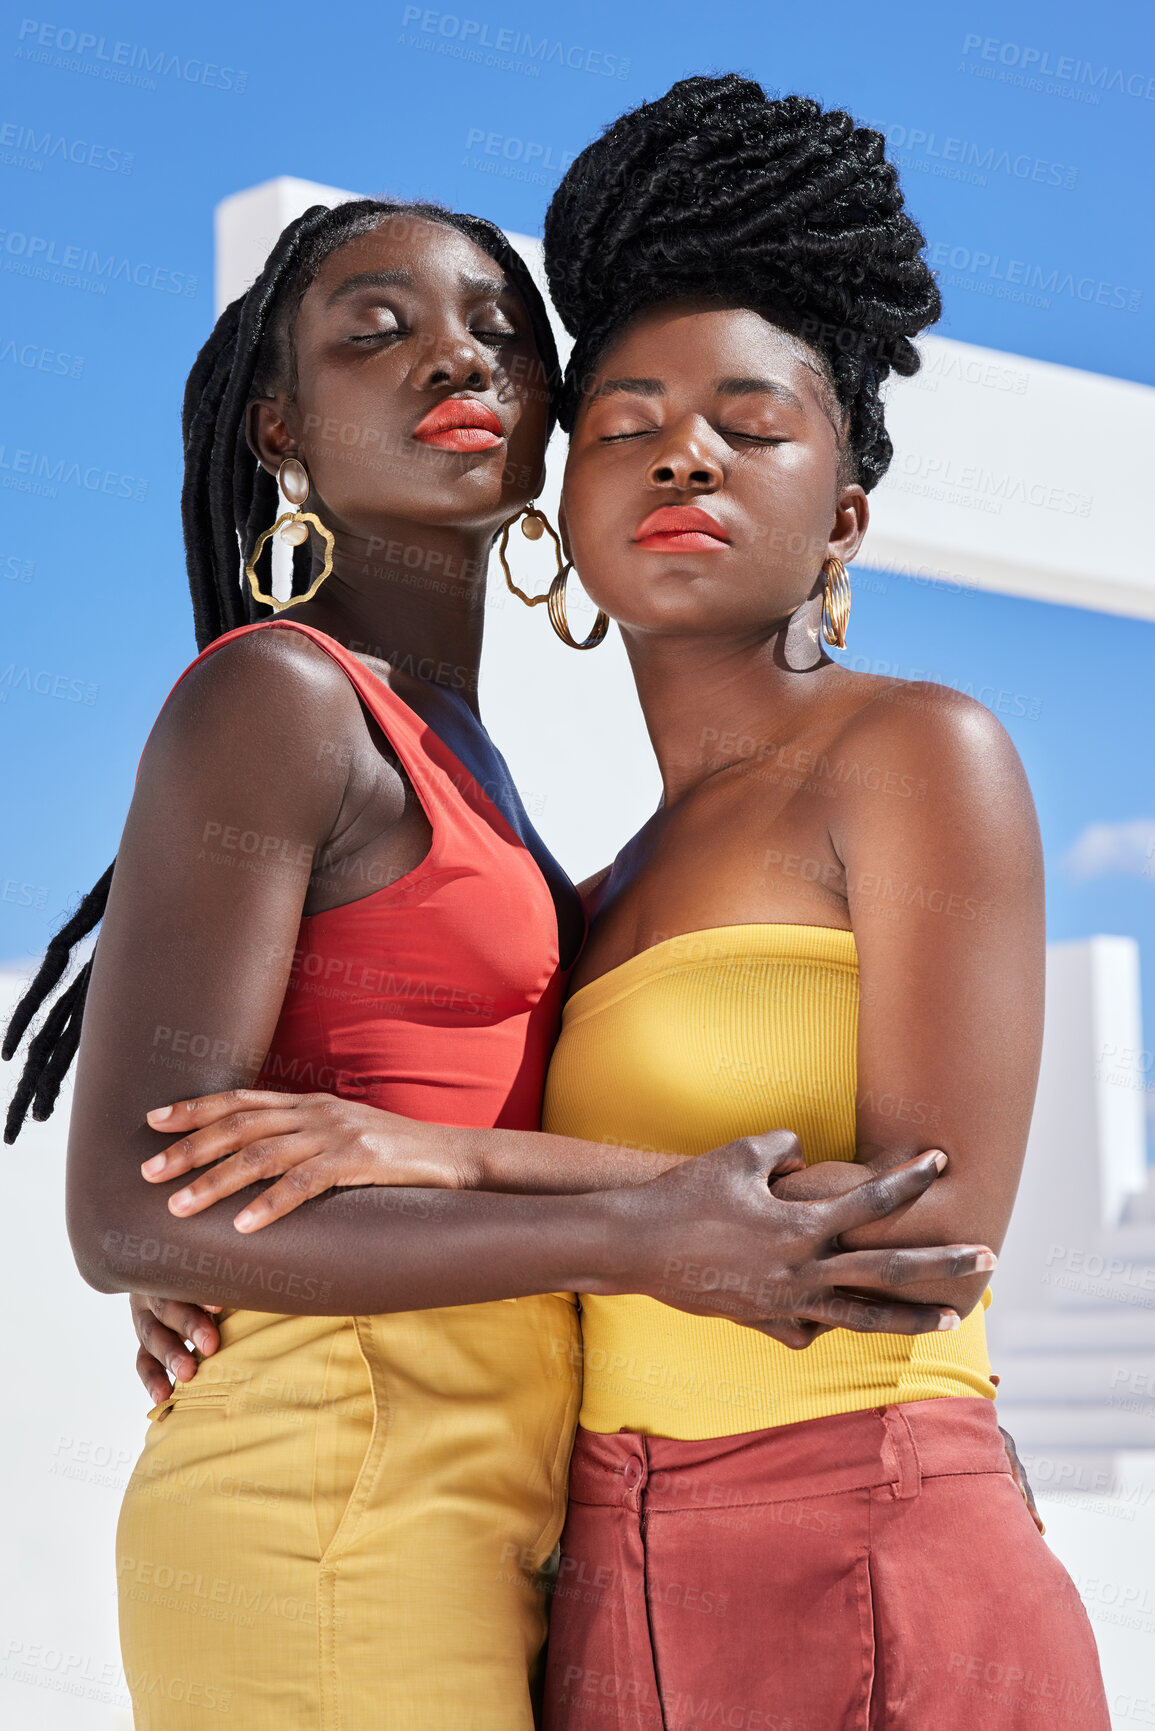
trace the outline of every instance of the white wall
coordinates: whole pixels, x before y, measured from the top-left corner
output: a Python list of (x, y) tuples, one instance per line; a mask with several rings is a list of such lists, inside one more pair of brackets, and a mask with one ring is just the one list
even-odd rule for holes
[(1085, 1496), (1142, 1478), (1155, 1505), (1155, 1220), (1147, 1218), (1151, 1196), (1145, 1157), (1145, 1089), (1137, 946), (1132, 939), (1101, 937), (1048, 947), (1045, 1040), (1038, 1093), (1020, 1191), (992, 1287), (994, 1298), (987, 1320), (992, 1365), (1002, 1377), (999, 1407), (1042, 1484)]

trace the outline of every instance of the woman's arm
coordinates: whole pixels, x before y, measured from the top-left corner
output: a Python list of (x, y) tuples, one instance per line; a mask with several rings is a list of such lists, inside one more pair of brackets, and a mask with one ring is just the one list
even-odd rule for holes
[[(252, 1244), (240, 1239), (223, 1212), (181, 1222), (168, 1212), (164, 1194), (140, 1180), (140, 1162), (164, 1143), (145, 1125), (145, 1111), (166, 1095), (253, 1082), (278, 1024), (314, 858), (358, 819), (352, 767), (364, 753), (365, 725), (354, 690), (325, 654), (293, 634), (268, 632), (227, 645), (186, 677), (166, 706), (146, 747), (117, 863), (87, 1001), (69, 1144), (68, 1221), (77, 1264), (90, 1283), (105, 1291), (137, 1289), (233, 1305), (348, 1313), (511, 1296), (595, 1279), (607, 1223), (595, 1207), (576, 1197), (569, 1206), (363, 1191), (337, 1195)], [(405, 809), (404, 786), (396, 776), (398, 825)]]
[[(916, 1331), (939, 1326), (943, 1308), (844, 1298), (845, 1290), (878, 1291), (879, 1258), (839, 1252), (837, 1234), (919, 1193), (936, 1175), (927, 1161), (863, 1187), (861, 1196), (829, 1204), (785, 1204), (768, 1189), (771, 1172), (798, 1159), (790, 1137), (756, 1138), (633, 1189), (574, 1196), (513, 1196), (444, 1190), (363, 1188), (329, 1194), (253, 1236), (235, 1232), (232, 1205), (182, 1219), (169, 1212), (166, 1191), (141, 1180), (140, 1166), (166, 1143), (144, 1120), (156, 1100), (252, 1084), (278, 1021), (314, 854), (358, 819), (353, 771), (365, 727), (354, 691), (326, 655), (294, 634), (267, 631), (226, 646), (188, 676), (166, 706), (147, 747), (118, 859), (88, 996), (69, 1143), (67, 1223), (80, 1272), (96, 1288), (297, 1314), (351, 1314), (477, 1302), (558, 1290), (647, 1292), (687, 1309), (759, 1325), (771, 1316), (823, 1316), (832, 1301), (851, 1326)], [(958, 1260), (950, 1250), (907, 1261), (890, 1284), (931, 1267), (944, 1277)], [(702, 1267), (721, 1270), (717, 1284), (702, 1283)], [(406, 801), (398, 778), (398, 821)]]
[[(181, 1138), (143, 1164), (142, 1173), (150, 1183), (166, 1183), (196, 1169), (209, 1169), (169, 1197), (169, 1210), (184, 1215), (237, 1192), (244, 1183), (292, 1172), (284, 1187), (271, 1186), (251, 1208), (253, 1220), (237, 1222), (241, 1231), (266, 1223), (331, 1187), (382, 1184), (527, 1194), (576, 1194), (642, 1185), (682, 1164), (689, 1156), (589, 1142), (535, 1131), (463, 1127), (420, 1121), (338, 1096), (239, 1089), (177, 1102), (148, 1112), (149, 1124), (167, 1136)], [(308, 1175), (298, 1169), (309, 1161)]]
[[(951, 1157), (943, 1179), (908, 1209), (846, 1236), (847, 1245), (878, 1247), (974, 1240), (1001, 1247), (1016, 1192), (1032, 1114), (1041, 1046), (1045, 949), (1042, 857), (1036, 817), (1022, 765), (1003, 728), (984, 707), (941, 686), (897, 686), (865, 711), (839, 754), (876, 768), (873, 783), (842, 791), (830, 836), (843, 863), (861, 976), (857, 1097), (858, 1162), (878, 1172), (922, 1149), (939, 1146)], [(777, 1193), (796, 1198), (831, 1195), (855, 1179), (829, 1162), (778, 1182)], [(965, 1313), (978, 1301), (987, 1281), (980, 1275), (948, 1287)], [(943, 1299), (947, 1287), (918, 1287), (919, 1297)]]

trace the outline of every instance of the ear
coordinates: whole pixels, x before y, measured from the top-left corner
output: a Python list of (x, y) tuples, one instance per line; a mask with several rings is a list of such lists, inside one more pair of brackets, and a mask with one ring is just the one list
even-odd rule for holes
[(280, 396), (259, 398), (249, 403), (246, 413), (245, 430), (249, 448), (268, 472), (275, 476), (283, 459), (292, 456), (299, 456), (298, 438), (296, 432), (287, 419), (288, 411)]
[(559, 503), (558, 518), (558, 530), (561, 541), (564, 561), (572, 563), (572, 555), (568, 535), (568, 529), (564, 493)]
[(840, 489), (837, 499), (831, 537), (828, 543), (825, 556), (840, 560), (844, 564), (849, 563), (859, 550), (869, 523), (869, 503), (865, 492), (859, 484), (853, 483)]

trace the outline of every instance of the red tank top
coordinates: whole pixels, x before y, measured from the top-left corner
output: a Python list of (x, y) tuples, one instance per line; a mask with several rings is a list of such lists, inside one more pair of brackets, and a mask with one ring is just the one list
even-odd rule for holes
[(422, 1120), (474, 1127), (539, 1128), (545, 1072), (558, 1031), (566, 974), (560, 966), (557, 917), (552, 894), (531, 852), (470, 772), (409, 706), (333, 639), (303, 624), (277, 619), (239, 628), (214, 641), (186, 672), (233, 639), (264, 628), (290, 629), (306, 635), (341, 667), (397, 755), (429, 821), (433, 838), (426, 858), (403, 877), (345, 905), (306, 917), (301, 922), (279, 1022), (256, 1086), (278, 1091), (334, 1093)]

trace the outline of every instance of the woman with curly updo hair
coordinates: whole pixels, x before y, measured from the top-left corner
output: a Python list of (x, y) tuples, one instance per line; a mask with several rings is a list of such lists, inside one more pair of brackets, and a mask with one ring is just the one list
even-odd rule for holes
[[(1025, 1150), (1039, 1062), (1044, 954), (1042, 857), (1029, 788), (1013, 746), (987, 709), (947, 688), (849, 672), (822, 648), (846, 643), (850, 562), (868, 526), (868, 496), (892, 459), (880, 391), (889, 374), (918, 370), (914, 337), (939, 317), (941, 300), (879, 134), (800, 96), (771, 101), (755, 82), (693, 77), (622, 118), (574, 162), (552, 201), (544, 230), (551, 296), (574, 340), (561, 413), (572, 436), (562, 501), (568, 552), (591, 599), (621, 627), (663, 779), (663, 804), (600, 881), (546, 1084), (545, 1130), (696, 1156), (727, 1138), (779, 1124), (796, 1132), (799, 1171), (773, 1183), (777, 1196), (824, 1199), (932, 1144), (950, 1157), (944, 1177), (906, 1211), (841, 1237), (844, 1247), (905, 1247), (965, 1240), (1002, 1244)], [(968, 1731), (1034, 1724), (1040, 1710), (1087, 1729), (1108, 1724), (1094, 1641), (1078, 1594), (1017, 1495), (996, 1424), (983, 1319), (991, 1257), (964, 1283), (961, 1327), (909, 1338), (800, 1324), (772, 1339), (641, 1296), (583, 1298), (584, 1393), (552, 1626), (546, 1715), (550, 1731), (596, 1726), (758, 1726), (764, 1731)], [(721, 1266), (681, 1273), (706, 1288), (727, 1282)]]

